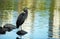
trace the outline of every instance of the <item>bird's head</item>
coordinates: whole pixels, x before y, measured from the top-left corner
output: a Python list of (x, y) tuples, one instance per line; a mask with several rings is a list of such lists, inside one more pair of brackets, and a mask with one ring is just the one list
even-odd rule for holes
[(24, 12), (28, 12), (28, 8), (26, 6), (23, 10)]

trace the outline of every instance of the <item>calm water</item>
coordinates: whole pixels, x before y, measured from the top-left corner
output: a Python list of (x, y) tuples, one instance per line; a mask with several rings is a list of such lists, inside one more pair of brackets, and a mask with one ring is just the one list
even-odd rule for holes
[[(49, 23), (49, 10), (45, 10), (47, 11), (39, 12), (35, 12), (34, 17), (33, 27), (34, 28), (30, 29), (30, 32), (26, 31), (29, 33), (25, 35), (21, 38), (26, 39), (48, 39), (48, 35)], [(4, 35), (0, 35), (0, 39), (16, 39), (16, 37), (20, 37), (15, 33), (20, 29), (16, 29), (10, 32), (8, 32)], [(12, 12), (15, 14), (12, 14), (12, 18), (13, 17), (11, 22), (14, 26), (16, 21), (16, 20), (18, 16), (17, 12), (16, 11)], [(27, 27), (32, 27), (30, 26), (29, 26)], [(42, 13), (43, 13), (43, 14), (42, 15)]]
[[(49, 14), (50, 14), (49, 8), (50, 9), (52, 0), (37, 0), (36, 4), (35, 4), (36, 8), (38, 8), (40, 11), (36, 11), (36, 12), (34, 12), (34, 17), (31, 17), (32, 14), (29, 14), (28, 19), (25, 21), (25, 23), (22, 25), (23, 26), (23, 30), (24, 30), (28, 32), (26, 35), (22, 36), (22, 39), (55, 39), (55, 38), (51, 38), (47, 36), (51, 34), (49, 34)], [(16, 25), (16, 21), (18, 16), (18, 12), (17, 11), (9, 11), (8, 9), (7, 11), (3, 11), (3, 13), (0, 12), (0, 26), (3, 26), (4, 24), (6, 24), (6, 23), (10, 23), (10, 24)], [(16, 37), (19, 37), (16, 33), (20, 28), (19, 29), (14, 29), (13, 31), (10, 32), (6, 32), (6, 34), (5, 35), (0, 35), (0, 39), (16, 39)], [(14, 4), (13, 6), (11, 5), (12, 7), (15, 7), (16, 9), (17, 10), (19, 8), (18, 6), (14, 6), (16, 4), (17, 5), (17, 3), (19, 2), (19, 0), (12, 0), (12, 4)], [(42, 9), (45, 7), (47, 9), (43, 11), (39, 9), (42, 7)], [(22, 5), (23, 3), (21, 5), (21, 7), (25, 5)], [(30, 7), (29, 4), (26, 5)], [(40, 2), (41, 2), (41, 5), (40, 5)], [(6, 18), (8, 18), (7, 20)], [(2, 15), (5, 15), (5, 16)], [(9, 20), (9, 19), (11, 19)], [(23, 0), (24, 1), (24, 0)], [(7, 4), (7, 3), (6, 4)], [(33, 5), (34, 5), (34, 4)], [(41, 7), (40, 6), (41, 6)], [(7, 8), (7, 7), (6, 7)], [(18, 8), (17, 7), (18, 7)], [(40, 8), (39, 8), (40, 7)], [(34, 11), (34, 10), (33, 10)], [(8, 15), (8, 16), (7, 16)], [(6, 17), (5, 16), (6, 16)]]
[[(47, 10), (44, 10), (44, 11), (38, 11), (38, 12), (34, 12), (34, 19), (33, 22), (31, 22), (31, 21), (33, 17), (32, 18), (30, 18), (32, 14), (31, 15), (29, 15), (28, 19), (31, 19), (31, 20), (27, 20), (27, 22), (26, 25), (24, 24), (23, 26), (26, 26), (22, 29), (28, 32), (28, 33), (22, 37), (22, 39), (50, 39), (48, 36), (48, 33), (49, 32), (48, 29), (49, 29), (49, 14), (50, 13), (48, 9), (49, 9), (51, 0), (44, 0), (44, 2), (47, 2), (44, 4), (44, 7), (46, 7)], [(10, 32), (6, 32), (6, 34), (5, 35), (0, 35), (0, 39), (16, 39), (16, 37), (20, 37), (16, 33), (20, 29), (16, 29)], [(7, 23), (11, 23), (11, 24), (15, 25), (16, 22), (16, 20), (18, 16), (18, 13), (16, 11), (13, 11), (11, 12), (9, 11), (8, 15), (9, 14), (13, 17), (10, 18), (11, 20), (9, 20), (9, 22), (7, 22), (7, 20), (6, 21), (4, 21), (1, 23), (2, 19), (0, 19), (0, 24), (2, 24), (3, 25)], [(36, 6), (38, 8), (39, 3), (41, 0), (38, 0), (39, 1)], [(28, 24), (28, 23), (30, 23)], [(31, 24), (31, 23), (33, 23)], [(15, 2), (16, 3), (16, 2)], [(0, 13), (1, 14), (1, 13)], [(6, 14), (6, 13), (5, 14)], [(2, 16), (2, 15), (1, 15)], [(33, 25), (32, 25), (33, 24)], [(1, 26), (1, 25), (0, 25)], [(52, 38), (51, 39), (52, 39)]]

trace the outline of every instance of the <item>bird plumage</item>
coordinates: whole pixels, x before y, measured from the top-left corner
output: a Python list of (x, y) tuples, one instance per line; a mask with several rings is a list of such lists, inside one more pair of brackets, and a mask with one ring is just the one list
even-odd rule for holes
[(28, 13), (27, 9), (25, 9), (24, 12), (21, 13), (18, 17), (16, 23), (17, 28), (19, 28), (19, 26), (21, 26), (24, 22), (27, 17)]

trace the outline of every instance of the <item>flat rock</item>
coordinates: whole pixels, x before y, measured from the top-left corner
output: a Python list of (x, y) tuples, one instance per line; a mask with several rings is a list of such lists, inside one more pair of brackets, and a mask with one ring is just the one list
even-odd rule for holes
[(16, 34), (22, 36), (26, 34), (27, 34), (27, 32), (23, 30), (20, 30), (16, 32)]

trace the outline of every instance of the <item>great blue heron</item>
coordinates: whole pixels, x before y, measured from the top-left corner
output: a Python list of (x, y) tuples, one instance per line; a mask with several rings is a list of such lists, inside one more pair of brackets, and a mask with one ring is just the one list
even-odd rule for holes
[(24, 8), (22, 13), (18, 16), (16, 23), (17, 28), (19, 28), (19, 26), (21, 26), (24, 22), (28, 15), (28, 10), (27, 9), (29, 8)]

